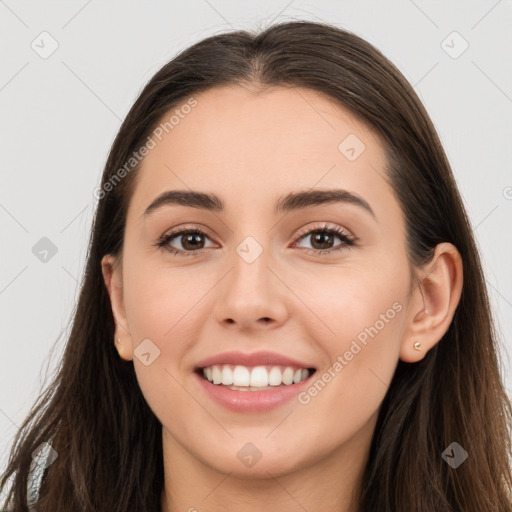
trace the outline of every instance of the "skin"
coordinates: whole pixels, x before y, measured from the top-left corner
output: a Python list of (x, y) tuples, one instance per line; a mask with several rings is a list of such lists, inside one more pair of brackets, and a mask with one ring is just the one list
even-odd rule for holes
[[(266, 89), (230, 85), (211, 89), (195, 96), (199, 103), (145, 156), (128, 209), (122, 260), (107, 254), (101, 263), (116, 323), (116, 345), (122, 359), (132, 361), (143, 395), (163, 426), (165, 484), (161, 511), (250, 512), (273, 509), (283, 512), (335, 510), (357, 512), (357, 497), (378, 412), (399, 359), (412, 363), (420, 360), (448, 331), (462, 288), (462, 262), (454, 246), (445, 242), (437, 247), (431, 264), (414, 270), (421, 283), (414, 286), (407, 257), (403, 213), (385, 177), (385, 151), (380, 139), (345, 109), (314, 90), (277, 87)], [(320, 378), (365, 328), (372, 326), (397, 302), (402, 308), (307, 404), (294, 399), (272, 411), (242, 414), (226, 410), (210, 400), (193, 377), (194, 368), (201, 359), (230, 350), (249, 352), (268, 350), (310, 362)], [(289, 193), (307, 189), (343, 188), (367, 200), (376, 216), (350, 203), (329, 203), (275, 215), (273, 202)], [(177, 189), (216, 193), (226, 203), (226, 211), (216, 213), (179, 205), (167, 205), (144, 217), (143, 212), (161, 192)], [(201, 228), (208, 235), (199, 239), (205, 249), (189, 257), (180, 257), (154, 245), (160, 237), (178, 225)], [(335, 234), (329, 246), (316, 243), (313, 231), (324, 225), (338, 226), (358, 238), (357, 245), (347, 248)], [(248, 235), (256, 239), (264, 252), (249, 265), (235, 250)], [(365, 143), (365, 150), (352, 162), (337, 147), (351, 133)], [(133, 352), (148, 337), (161, 353), (146, 367)], [(246, 468), (236, 454), (249, 441), (263, 454), (255, 465)], [(342, 250), (325, 255), (309, 254), (308, 249), (344, 246)], [(174, 249), (194, 251), (179, 234), (171, 243)], [(414, 350), (413, 342), (421, 341), (421, 350)]]

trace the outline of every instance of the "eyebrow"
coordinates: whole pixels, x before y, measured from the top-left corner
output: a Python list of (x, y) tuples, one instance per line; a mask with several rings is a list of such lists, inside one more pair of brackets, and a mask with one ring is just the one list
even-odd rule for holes
[[(274, 211), (276, 214), (285, 213), (312, 206), (333, 203), (346, 203), (358, 206), (370, 213), (373, 218), (376, 219), (375, 214), (368, 202), (360, 196), (346, 190), (340, 189), (315, 189), (290, 193), (278, 199), (274, 206)], [(143, 216), (146, 216), (165, 205), (180, 205), (193, 208), (216, 212), (223, 212), (225, 209), (225, 205), (221, 198), (214, 194), (194, 191), (180, 190), (171, 190), (160, 194), (146, 209)]]

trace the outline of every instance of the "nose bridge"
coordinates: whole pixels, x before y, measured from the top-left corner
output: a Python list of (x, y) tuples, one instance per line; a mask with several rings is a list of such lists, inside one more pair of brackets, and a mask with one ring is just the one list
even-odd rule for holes
[(269, 277), (271, 262), (271, 249), (268, 238), (263, 239), (263, 236), (259, 235), (259, 241), (255, 236), (249, 235), (244, 238), (235, 248), (232, 260), (233, 264), (233, 270), (230, 279), (230, 287), (241, 288), (238, 291), (263, 295), (269, 292), (268, 288), (273, 286)]
[(234, 246), (234, 252), (232, 260), (233, 267), (233, 274), (237, 276), (237, 279), (248, 280), (254, 284), (264, 277), (268, 270), (267, 266), (272, 265), (271, 261), (272, 257), (272, 238), (267, 225), (264, 221), (263, 217), (254, 215), (249, 216), (245, 215), (242, 208), (239, 212), (237, 225), (233, 234)]

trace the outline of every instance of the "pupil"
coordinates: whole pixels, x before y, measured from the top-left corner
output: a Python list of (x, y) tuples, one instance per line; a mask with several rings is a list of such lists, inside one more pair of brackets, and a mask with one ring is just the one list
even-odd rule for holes
[(198, 244), (194, 242), (195, 239), (197, 243), (197, 238), (195, 237), (199, 237), (199, 239), (202, 235), (195, 233), (197, 234), (190, 234), (185, 236), (185, 242), (183, 245), (185, 248), (191, 241), (191, 247), (193, 248), (197, 248)]
[[(330, 235), (326, 233), (318, 233), (314, 239), (316, 243), (318, 241), (318, 237), (320, 237), (320, 244), (323, 245), (325, 245), (327, 242), (324, 241), (323, 244), (322, 244), (321, 237), (327, 237), (327, 239), (329, 239), (331, 235)], [(321, 248), (325, 248), (327, 247), (323, 247)]]

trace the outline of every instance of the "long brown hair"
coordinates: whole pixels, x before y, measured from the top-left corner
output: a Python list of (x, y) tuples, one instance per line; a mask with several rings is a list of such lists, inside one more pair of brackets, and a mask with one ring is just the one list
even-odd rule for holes
[[(102, 177), (102, 189), (93, 225), (85, 273), (71, 331), (60, 368), (18, 432), (1, 485), (13, 476), (7, 504), (12, 512), (27, 511), (27, 480), (34, 450), (49, 440), (58, 457), (47, 469), (37, 507), (38, 512), (84, 510), (98, 512), (159, 511), (163, 484), (162, 427), (141, 394), (132, 363), (121, 360), (114, 346), (114, 321), (100, 263), (105, 254), (121, 255), (127, 208), (133, 189), (138, 166), (124, 173), (117, 186), (106, 186), (146, 140), (164, 114), (205, 89), (227, 84), (252, 84), (311, 88), (331, 97), (376, 131), (386, 147), (387, 175), (406, 218), (408, 256), (412, 265), (420, 266), (429, 261), (437, 243), (450, 242), (460, 251), (464, 269), (463, 293), (451, 324), (443, 339), (417, 364), (400, 361), (381, 407), (364, 476), (360, 504), (361, 512), (447, 512), (452, 511), (511, 512), (510, 428), (512, 415), (511, 406), (500, 376), (497, 340), (481, 265), (471, 228), (448, 162), (430, 118), (409, 83), (388, 59), (360, 37), (327, 23), (297, 21), (278, 24), (256, 34), (238, 31), (212, 36), (188, 48), (162, 67), (144, 88), (123, 123), (112, 146)], [(455, 470), (443, 460), (442, 452), (454, 441), (468, 451), (468, 459)]]

